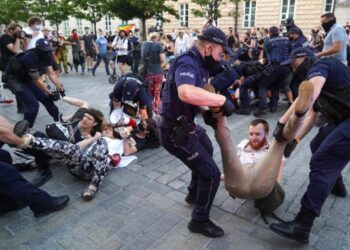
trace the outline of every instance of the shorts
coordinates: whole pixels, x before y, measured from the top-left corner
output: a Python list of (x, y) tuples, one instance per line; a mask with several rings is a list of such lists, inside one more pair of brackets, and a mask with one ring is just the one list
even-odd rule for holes
[(127, 55), (118, 55), (117, 60), (118, 63), (126, 64), (127, 60)]
[(94, 53), (95, 55), (93, 48), (86, 48), (85, 52), (86, 50), (86, 56), (89, 57), (94, 57)]

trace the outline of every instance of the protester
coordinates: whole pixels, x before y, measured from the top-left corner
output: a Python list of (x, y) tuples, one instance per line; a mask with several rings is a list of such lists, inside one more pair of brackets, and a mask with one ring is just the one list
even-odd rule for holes
[(93, 60), (95, 53), (94, 40), (92, 36), (89, 31), (89, 27), (85, 27), (84, 30), (85, 34), (82, 37), (83, 43), (84, 41), (83, 51), (85, 51), (87, 63), (87, 68), (88, 72), (91, 71), (92, 71), (93, 65)]
[(76, 71), (78, 74), (78, 68), (80, 64), (81, 66), (81, 74), (84, 75), (85, 73), (85, 64), (84, 51), (82, 50), (80, 38), (78, 34), (76, 29), (73, 29), (72, 31), (72, 35), (66, 40), (70, 43), (66, 43), (72, 46), (72, 50), (73, 64)]
[(110, 74), (109, 69), (109, 60), (107, 54), (107, 50), (108, 42), (106, 38), (104, 37), (104, 33), (100, 28), (98, 31), (99, 36), (95, 42), (95, 48), (97, 56), (97, 60), (95, 64), (92, 69), (92, 75), (95, 76), (95, 72), (101, 61), (102, 59), (104, 63), (105, 64), (105, 68), (107, 76), (111, 75)]

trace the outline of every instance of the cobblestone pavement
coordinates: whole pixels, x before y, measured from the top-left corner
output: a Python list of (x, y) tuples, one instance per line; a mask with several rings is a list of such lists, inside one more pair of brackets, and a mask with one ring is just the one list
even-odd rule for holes
[[(112, 170), (103, 183), (94, 200), (87, 202), (81, 199), (80, 195), (86, 183), (75, 179), (67, 173), (65, 168), (59, 165), (52, 167), (54, 177), (41, 188), (53, 195), (69, 194), (71, 198), (69, 205), (63, 210), (39, 219), (34, 218), (30, 210), (26, 208), (16, 212), (12, 212), (0, 218), (0, 249), (163, 249), (331, 249), (350, 249), (350, 198), (336, 198), (331, 194), (323, 209), (322, 216), (316, 220), (312, 232), (310, 245), (304, 246), (284, 239), (271, 232), (260, 216), (250, 200), (231, 199), (221, 183), (212, 208), (211, 218), (225, 230), (225, 236), (218, 239), (210, 239), (197, 234), (190, 233), (187, 227), (192, 209), (184, 201), (190, 177), (190, 173), (186, 166), (169, 154), (163, 148), (143, 151), (137, 155), (138, 160), (126, 168)], [(296, 150), (291, 159), (287, 160), (283, 172), (282, 185), (286, 192), (285, 203), (278, 209), (277, 214), (284, 219), (292, 219), (299, 209), (300, 199), (308, 184), (308, 178), (310, 153), (308, 142), (316, 130), (315, 128)], [(62, 79), (68, 95), (86, 100), (107, 114), (108, 110), (108, 95), (114, 86), (109, 84), (101, 67), (97, 72), (95, 78), (90, 75), (81, 76), (72, 71), (69, 75), (63, 75)], [(229, 120), (235, 142), (241, 141), (247, 135), (247, 126), (252, 117), (233, 115)], [(16, 114), (14, 104), (6, 105), (1, 104), (0, 113), (14, 121), (22, 119), (20, 115)], [(35, 128), (42, 130), (45, 124), (53, 122), (41, 105)], [(214, 158), (221, 168), (221, 157), (211, 129), (206, 127), (214, 145)], [(282, 102), (278, 112), (271, 115), (268, 120), (272, 129), (285, 106)], [(66, 114), (74, 109), (59, 100), (62, 112)], [(350, 182), (349, 167), (343, 172), (346, 185)], [(35, 171), (23, 173), (29, 181), (33, 178)], [(202, 118), (197, 119), (202, 124)], [(269, 218), (270, 223), (275, 220)]]

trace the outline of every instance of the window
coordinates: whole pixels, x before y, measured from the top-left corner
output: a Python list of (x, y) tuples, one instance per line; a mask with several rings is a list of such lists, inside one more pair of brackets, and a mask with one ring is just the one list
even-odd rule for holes
[(68, 20), (65, 20), (63, 23), (63, 29), (64, 35), (70, 35), (70, 33), (71, 33), (69, 28), (69, 24)]
[(180, 4), (180, 26), (183, 27), (188, 27), (188, 4)]
[(256, 6), (256, 1), (245, 1), (244, 4), (244, 20), (243, 27), (246, 28), (254, 27), (255, 25)]
[(283, 21), (287, 19), (288, 18), (294, 18), (295, 2), (295, 0), (282, 0), (281, 13), (281, 20)]
[(78, 18), (76, 18), (76, 28), (79, 35), (83, 35), (82, 20)]
[(105, 28), (106, 34), (110, 34), (108, 33), (111, 32), (111, 21), (110, 16), (106, 15), (105, 18)]
[(325, 3), (324, 12), (333, 12), (334, 10), (334, 0), (325, 0)]

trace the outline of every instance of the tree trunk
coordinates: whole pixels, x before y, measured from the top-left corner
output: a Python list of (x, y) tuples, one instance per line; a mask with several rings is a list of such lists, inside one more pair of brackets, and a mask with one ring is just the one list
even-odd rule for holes
[(237, 33), (238, 25), (238, 7), (239, 1), (236, 0), (236, 5), (235, 20), (235, 33)]
[(142, 21), (142, 37), (143, 41), (146, 41), (147, 40), (147, 36), (146, 23), (146, 19), (143, 18)]

